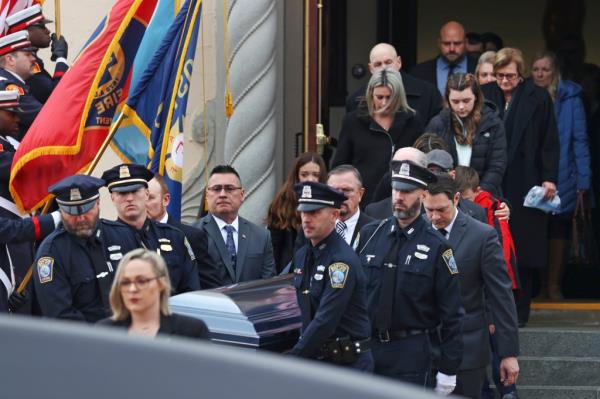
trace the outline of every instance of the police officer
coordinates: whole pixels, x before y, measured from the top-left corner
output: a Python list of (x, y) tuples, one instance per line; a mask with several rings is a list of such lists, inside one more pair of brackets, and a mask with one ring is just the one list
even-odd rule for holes
[(295, 187), (299, 200), (298, 210), (301, 214), (304, 235), (310, 241), (297, 251), (293, 260), (294, 282), (302, 315), (302, 335), (290, 353), (301, 357), (321, 359), (331, 363), (342, 364), (358, 369), (371, 372), (373, 368), (373, 360), (370, 348), (370, 329), (366, 305), (366, 283), (358, 258), (351, 248), (334, 229), (341, 205), (346, 199), (345, 195), (321, 183), (307, 182), (299, 184)]
[[(45, 103), (55, 87), (58, 83), (69, 67), (66, 59), (68, 52), (68, 46), (64, 36), (58, 37), (47, 29), (46, 24), (53, 22), (43, 16), (41, 5), (35, 4), (9, 16), (6, 19), (9, 34), (23, 30), (28, 31), (31, 44), (35, 49), (32, 53), (35, 58), (33, 65), (33, 74), (26, 81), (30, 92), (41, 104)], [(56, 62), (53, 77), (45, 68), (43, 60), (37, 56), (38, 49), (45, 48), (51, 47), (51, 60)]]
[(437, 179), (434, 174), (410, 161), (392, 161), (392, 192), (393, 216), (366, 226), (360, 232), (359, 254), (368, 282), (368, 306), (373, 336), (373, 352), (376, 373), (423, 386), (427, 384), (431, 367), (432, 353), (429, 336), (441, 324), (441, 351), (436, 391), (446, 395), (451, 393), (456, 383), (456, 373), (462, 358), (462, 317), (464, 312), (461, 306), (457, 265), (448, 244), (421, 215), (421, 203), (425, 187)]
[(95, 322), (111, 314), (108, 298), (115, 268), (104, 257), (104, 239), (103, 231), (99, 226), (99, 188), (104, 185), (104, 180), (84, 175), (74, 175), (64, 179), (49, 188), (49, 192), (55, 195), (62, 218), (62, 226), (47, 237), (42, 243), (37, 251), (35, 265), (33, 271), (33, 278), (36, 297), (42, 315), (49, 317)]
[(118, 214), (118, 219), (114, 221), (103, 221), (103, 223), (112, 227), (117, 234), (106, 238), (108, 245), (107, 257), (112, 260), (120, 260), (124, 254), (134, 249), (143, 247), (149, 249), (156, 250), (166, 261), (174, 294), (201, 289), (195, 257), (190, 245), (182, 232), (175, 227), (155, 221), (147, 217), (146, 206), (149, 197), (148, 182), (155, 175), (143, 166), (135, 164), (122, 164), (105, 171), (102, 176), (110, 193)]

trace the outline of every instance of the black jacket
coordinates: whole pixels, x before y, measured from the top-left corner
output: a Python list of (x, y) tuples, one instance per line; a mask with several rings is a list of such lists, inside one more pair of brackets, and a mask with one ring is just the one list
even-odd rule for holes
[[(506, 139), (502, 120), (498, 117), (495, 105), (487, 101), (483, 108), (480, 122), (473, 142), (470, 166), (478, 172), (482, 188), (496, 196), (501, 196), (501, 185), (506, 167), (507, 152), (506, 147)], [(436, 133), (445, 140), (454, 161), (454, 165), (458, 166), (458, 158), (452, 123), (452, 111), (447, 107), (431, 120), (424, 131)]]
[[(414, 76), (425, 81), (429, 82), (434, 85), (437, 90), (437, 60), (438, 57), (425, 61), (416, 65), (411, 68), (410, 73)], [(467, 55), (467, 73), (474, 73), (475, 69), (477, 65), (478, 59), (468, 54)]]
[[(435, 86), (428, 82), (414, 77), (404, 71), (400, 71), (406, 95), (407, 101), (410, 107), (415, 110), (422, 121), (424, 125), (433, 117), (440, 112), (442, 105), (442, 99), (440, 94)], [(346, 112), (348, 113), (357, 109), (360, 105), (364, 105), (364, 98), (366, 91), (366, 85), (360, 88), (348, 97), (346, 101)]]
[(381, 127), (366, 113), (366, 109), (360, 108), (355, 111), (345, 115), (342, 124), (337, 151), (332, 162), (332, 168), (344, 164), (350, 164), (357, 168), (363, 178), (363, 185), (366, 191), (361, 203), (364, 207), (370, 203), (375, 188), (381, 177), (388, 171), (393, 153), (399, 148), (411, 146), (423, 131), (423, 126), (419, 118), (414, 113), (397, 112), (388, 133)]
[[(209, 339), (209, 331), (206, 325), (202, 320), (173, 313), (167, 316), (161, 314), (160, 319), (160, 326), (158, 334), (171, 336), (175, 335), (192, 338)], [(106, 318), (97, 322), (98, 325), (113, 326), (123, 328), (128, 328), (131, 324), (131, 319), (121, 320), (116, 321), (111, 318)]]

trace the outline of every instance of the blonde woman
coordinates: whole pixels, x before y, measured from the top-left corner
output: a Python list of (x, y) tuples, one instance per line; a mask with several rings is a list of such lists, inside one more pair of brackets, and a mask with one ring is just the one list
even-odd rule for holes
[(197, 319), (171, 313), (168, 302), (171, 290), (169, 275), (164, 259), (155, 252), (141, 248), (128, 252), (119, 264), (109, 296), (113, 316), (100, 321), (99, 324), (115, 326), (128, 329), (129, 334), (153, 337), (159, 334), (184, 336), (194, 338), (209, 338), (209, 332), (204, 322)]

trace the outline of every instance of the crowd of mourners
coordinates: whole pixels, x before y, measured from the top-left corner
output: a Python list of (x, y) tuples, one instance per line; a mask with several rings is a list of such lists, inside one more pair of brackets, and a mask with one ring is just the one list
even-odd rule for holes
[[(454, 393), (473, 398), (493, 397), (485, 370), (491, 365), (495, 385), (502, 398), (517, 398), (518, 328), (527, 325), (536, 276), (542, 276), (540, 297), (561, 299), (561, 279), (569, 252), (573, 215), (578, 204), (593, 205), (597, 149), (600, 124), (600, 67), (585, 65), (586, 90), (561, 68), (561, 60), (551, 52), (527, 55), (532, 63), (528, 64), (519, 48), (506, 47), (495, 33), (466, 34), (462, 24), (452, 21), (442, 25), (438, 40), (439, 55), (406, 71), (394, 47), (384, 42), (374, 46), (369, 55), (370, 82), (348, 97), (338, 143), (330, 168), (319, 154), (306, 152), (296, 158), (286, 179), (269, 206), (263, 227), (238, 215), (246, 194), (239, 174), (230, 164), (213, 167), (205, 192), (207, 212), (192, 225), (182, 224), (167, 213), (170, 197), (164, 178), (137, 164), (120, 164), (105, 171), (100, 178), (82, 175), (69, 176), (47, 189), (55, 197), (55, 212), (26, 218), (15, 207), (7, 187), (12, 158), (30, 122), (68, 66), (66, 41), (50, 35), (39, 5), (6, 20), (19, 28), (0, 39), (0, 218), (1, 263), (0, 310), (118, 327), (134, 335), (174, 334), (207, 339), (211, 335), (203, 321), (171, 313), (169, 296), (291, 273), (302, 318), (301, 335), (289, 355), (320, 360), (412, 383), (444, 395)], [(523, 201), (537, 185), (542, 203), (560, 197), (560, 207), (548, 213)], [(119, 218), (113, 221), (100, 218), (100, 189), (107, 188)], [(37, 50), (51, 45), (58, 73), (50, 77), (37, 55)]]

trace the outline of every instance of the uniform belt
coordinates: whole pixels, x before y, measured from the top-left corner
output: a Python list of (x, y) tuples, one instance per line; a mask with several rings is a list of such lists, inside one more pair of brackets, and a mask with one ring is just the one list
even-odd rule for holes
[(353, 340), (347, 337), (342, 337), (331, 340), (324, 344), (321, 350), (321, 354), (318, 358), (332, 361), (335, 363), (350, 363), (356, 359), (359, 354), (369, 351), (371, 348), (371, 338), (368, 338), (360, 340)]
[(428, 329), (407, 329), (405, 330), (393, 330), (377, 331), (375, 335), (380, 342), (384, 343), (405, 338), (411, 336), (430, 333)]

